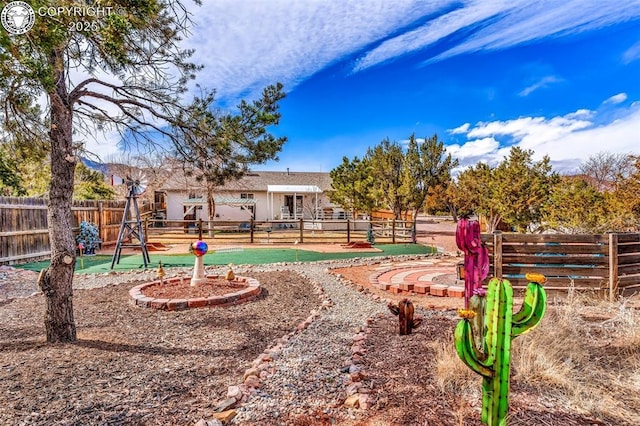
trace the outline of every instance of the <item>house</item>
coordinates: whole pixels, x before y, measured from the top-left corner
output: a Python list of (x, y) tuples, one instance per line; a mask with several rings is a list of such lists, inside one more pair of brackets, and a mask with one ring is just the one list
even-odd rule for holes
[[(215, 221), (247, 221), (252, 218), (256, 220), (345, 218), (345, 211), (330, 202), (326, 192), (331, 189), (331, 180), (329, 173), (317, 172), (292, 172), (288, 170), (283, 172), (279, 171), (250, 171), (242, 179), (229, 181), (215, 191)], [(205, 184), (193, 176), (189, 177), (181, 170), (173, 173), (158, 190), (166, 195), (166, 220), (206, 220), (208, 216)]]

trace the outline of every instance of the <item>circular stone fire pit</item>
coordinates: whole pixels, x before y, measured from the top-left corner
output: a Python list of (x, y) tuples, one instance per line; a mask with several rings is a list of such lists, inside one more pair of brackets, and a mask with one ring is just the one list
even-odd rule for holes
[(190, 286), (190, 278), (176, 277), (166, 279), (162, 281), (158, 280), (136, 286), (129, 291), (131, 302), (139, 307), (174, 311), (203, 307), (222, 307), (240, 304), (253, 299), (260, 295), (261, 290), (260, 283), (254, 278), (237, 276), (232, 280), (226, 280), (224, 276), (218, 275), (206, 275), (206, 282), (194, 286)]

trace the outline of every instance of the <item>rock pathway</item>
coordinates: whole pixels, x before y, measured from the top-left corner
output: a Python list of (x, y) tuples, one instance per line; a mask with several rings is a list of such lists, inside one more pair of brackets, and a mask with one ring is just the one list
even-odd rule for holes
[(346, 415), (356, 418), (343, 405), (347, 396), (347, 388), (354, 372), (359, 368), (355, 366), (350, 366), (352, 355), (351, 349), (354, 336), (362, 331), (368, 318), (387, 312), (386, 304), (375, 301), (350, 287), (340, 283), (338, 279), (326, 273), (326, 267), (321, 265), (289, 266), (304, 275), (311, 281), (322, 286), (324, 293), (332, 302), (330, 309), (324, 310), (321, 315), (302, 332), (293, 336), (273, 361), (275, 370), (262, 384), (248, 402), (239, 409), (233, 424), (284, 424), (296, 417), (305, 417), (312, 422), (321, 418), (336, 418)]

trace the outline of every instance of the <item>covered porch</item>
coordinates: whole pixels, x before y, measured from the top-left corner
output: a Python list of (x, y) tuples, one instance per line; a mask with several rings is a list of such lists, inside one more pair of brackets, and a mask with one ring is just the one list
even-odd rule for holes
[[(269, 220), (273, 220), (276, 218), (285, 220), (305, 218), (305, 195), (313, 195), (311, 203), (306, 206), (308, 210), (312, 209), (311, 213), (318, 212), (318, 195), (323, 192), (318, 186), (312, 185), (267, 185), (267, 207)], [(274, 194), (278, 194), (277, 203), (274, 199)]]

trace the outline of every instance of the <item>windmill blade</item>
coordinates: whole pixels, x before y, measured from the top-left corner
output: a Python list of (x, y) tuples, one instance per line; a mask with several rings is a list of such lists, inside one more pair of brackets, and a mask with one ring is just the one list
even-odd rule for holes
[(138, 196), (142, 194), (147, 189), (148, 183), (146, 176), (140, 171), (131, 176), (127, 176), (125, 182), (128, 188), (130, 194), (134, 196)]

